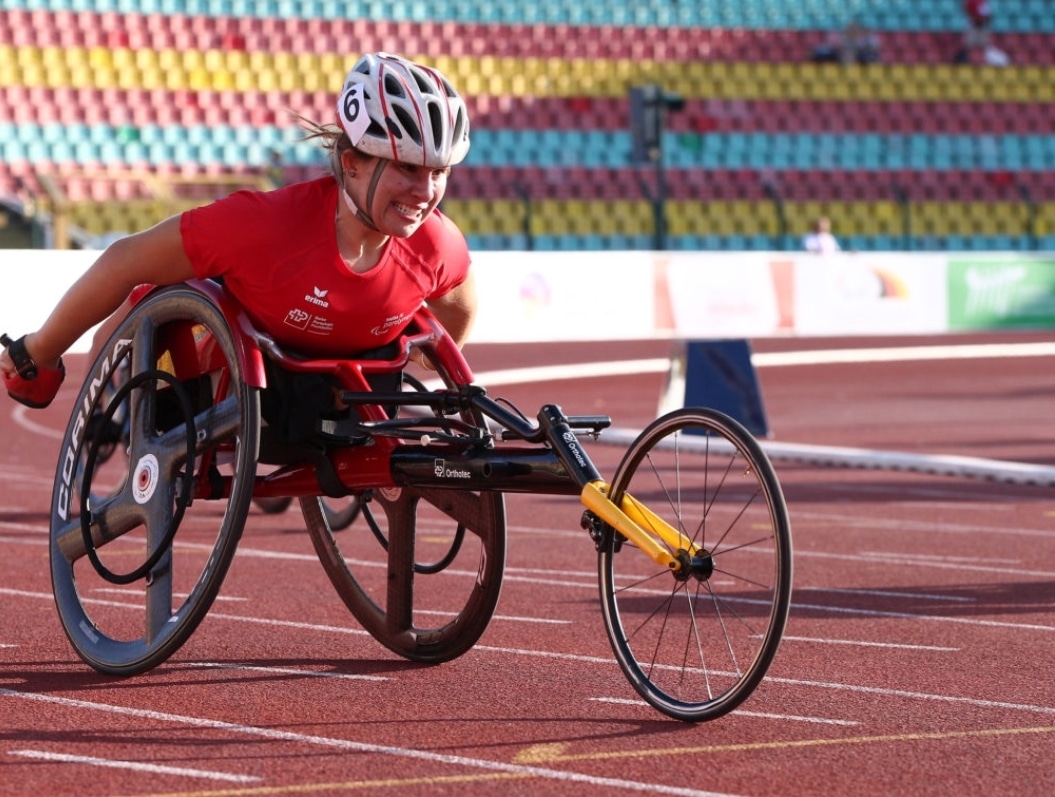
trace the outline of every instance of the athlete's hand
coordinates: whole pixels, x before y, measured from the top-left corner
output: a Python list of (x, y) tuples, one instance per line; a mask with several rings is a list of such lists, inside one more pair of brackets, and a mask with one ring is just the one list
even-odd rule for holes
[[(0, 355), (0, 376), (9, 395), (18, 402), (33, 408), (43, 408), (48, 406), (55, 397), (65, 377), (65, 369), (60, 358), (53, 367), (41, 366), (33, 361), (26, 347), (25, 339), (12, 340), (5, 333), (0, 338), (0, 343), (5, 346)], [(10, 351), (10, 347), (15, 347), (15, 352), (26, 376), (21, 375), (18, 371), (15, 360)]]
[(426, 370), (432, 371), (436, 370), (433, 364), (428, 359), (420, 349), (412, 349), (410, 353), (410, 360)]

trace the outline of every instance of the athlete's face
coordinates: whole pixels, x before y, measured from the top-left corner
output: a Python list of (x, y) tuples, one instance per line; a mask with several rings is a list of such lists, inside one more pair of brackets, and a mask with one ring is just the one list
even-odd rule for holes
[[(439, 204), (445, 194), (450, 168), (437, 169), (392, 161), (379, 159), (360, 177), (361, 192), (357, 196), (366, 202), (367, 210), (381, 233), (392, 236), (407, 237), (414, 233), (427, 217)], [(370, 185), (378, 168), (381, 172), (371, 197)]]

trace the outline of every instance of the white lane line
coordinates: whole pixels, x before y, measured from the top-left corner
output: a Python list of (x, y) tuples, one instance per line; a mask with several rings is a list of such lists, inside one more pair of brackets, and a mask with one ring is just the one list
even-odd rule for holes
[(742, 716), (777, 720), (841, 726), (856, 726), (861, 723), (854, 721), (805, 716), (753, 711), (749, 710), (738, 709), (735, 713), (738, 718)]
[[(787, 685), (855, 692), (976, 706), (986, 708), (994, 708), (1055, 715), (1055, 706), (1046, 706), (987, 700), (970, 697), (937, 694), (833, 682), (823, 682), (766, 674), (765, 683), (779, 683)], [(614, 662), (605, 658), (527, 649), (503, 648), (477, 645), (472, 650), (571, 661), (590, 664), (613, 664)], [(736, 673), (718, 671), (715, 675), (727, 677), (736, 677)], [(677, 670), (679, 668), (669, 665), (657, 665), (657, 669)]]
[(256, 672), (267, 674), (291, 675), (312, 678), (329, 678), (345, 680), (357, 680), (383, 682), (391, 679), (381, 676), (362, 675), (351, 673), (340, 673), (294, 668), (266, 667), (231, 663), (202, 662), (191, 662), (190, 666), (212, 669), (232, 670)]
[(1027, 631), (1055, 632), (1055, 625), (1049, 625), (1026, 623), (1016, 623), (959, 617), (948, 617), (914, 613), (869, 609), (863, 609), (817, 604), (809, 604), (792, 600), (792, 614), (804, 611), (870, 617), (878, 617), (955, 624), (988, 628), (1002, 628)]
[[(142, 590), (137, 590), (125, 588), (94, 588), (91, 590), (93, 594), (112, 594), (139, 597), (143, 596)], [(224, 602), (244, 603), (249, 601), (249, 598), (243, 597), (224, 595), (219, 595), (214, 599), (215, 603)], [(184, 593), (174, 592), (172, 597), (186, 599), (190, 593)]]
[[(789, 721), (842, 726), (855, 726), (861, 724), (856, 721), (834, 719), (753, 711), (741, 709), (735, 709), (734, 714), (738, 717), (749, 717)], [(611, 697), (595, 697), (588, 699), (592, 702), (629, 706), (649, 707), (641, 700)]]
[[(668, 358), (650, 358), (639, 360), (578, 363), (487, 371), (474, 375), (475, 381), (485, 386), (557, 381), (596, 377), (623, 376), (633, 376), (649, 373), (660, 373), (668, 371), (672, 361)], [(434, 380), (434, 385), (443, 386), (438, 380)]]
[(20, 426), (26, 430), (40, 435), (47, 438), (60, 441), (64, 438), (65, 428), (59, 429), (41, 424), (31, 419), (28, 415), (28, 408), (23, 405), (19, 405), (13, 409), (11, 416), (14, 421)]
[(850, 692), (861, 694), (869, 694), (918, 700), (932, 701), (953, 704), (962, 704), (985, 708), (1019, 711), (1051, 715), (1055, 715), (1055, 706), (1046, 706), (979, 699), (975, 698), (919, 692), (832, 682), (821, 682), (767, 675), (765, 682)]
[(864, 595), (902, 599), (944, 601), (953, 602), (972, 603), (977, 601), (973, 597), (941, 595), (930, 593), (922, 593), (902, 592), (890, 590), (843, 588), (815, 586), (807, 588), (813, 593), (832, 593), (848, 595)]
[(183, 776), (238, 783), (248, 783), (261, 782), (261, 778), (254, 776), (237, 775), (228, 773), (187, 768), (166, 766), (131, 761), (62, 754), (36, 750), (12, 750), (9, 754), (39, 760), (78, 764), (128, 770), (152, 774)]
[(383, 755), (494, 772), (503, 772), (560, 782), (586, 784), (649, 794), (670, 795), (677, 797), (734, 797), (727, 794), (645, 782), (598, 776), (537, 766), (530, 766), (458, 755), (312, 735), (203, 718), (38, 694), (20, 692), (0, 687), (0, 695), (83, 710), (94, 711), (215, 730), (276, 741), (317, 746), (360, 753)]
[(848, 363), (859, 363), (964, 359), (981, 359), (1019, 357), (1043, 357), (1055, 354), (1055, 343), (1045, 342), (1029, 342), (1025, 343), (1003, 343), (891, 347), (778, 352), (753, 354), (751, 360), (756, 367)]
[[(366, 631), (359, 629), (315, 624), (296, 621), (281, 620), (233, 615), (210, 611), (207, 616), (213, 618), (316, 631), (361, 635), (369, 635)], [(573, 621), (560, 619), (536, 618), (525, 616), (494, 615), (492, 619), (510, 622), (533, 623), (548, 625), (572, 625)], [(90, 605), (143, 610), (142, 604), (95, 598), (82, 597), (81, 602), (86, 605)], [(53, 600), (53, 594), (0, 587), (0, 594), (20, 597)], [(442, 612), (420, 612), (421, 614), (446, 615), (454, 616), (454, 613)], [(596, 584), (590, 587), (596, 590)]]
[[(819, 551), (803, 551), (797, 550), (793, 553), (796, 559), (803, 558), (836, 560), (875, 563), (878, 559), (885, 563), (896, 563), (902, 566), (907, 566), (973, 572), (996, 573), (1007, 575), (1037, 577), (1045, 579), (1055, 579), (1055, 571), (1041, 570), (1034, 570), (1018, 567), (997, 567), (981, 565), (972, 565), (965, 562), (926, 558), (910, 554), (866, 552), (851, 554), (843, 554)], [(1052, 532), (1048, 532), (1047, 537), (1051, 536)]]
[[(1005, 708), (1051, 714), (1055, 714), (1055, 707), (989, 701), (966, 697), (960, 697), (908, 692), (847, 684), (827, 683), (767, 675), (766, 680), (788, 684), (853, 691), (855, 690), (989, 707)], [(581, 664), (604, 666), (617, 666), (612, 658), (560, 652), (492, 646), (476, 644), (471, 651), (506, 655), (525, 656), (566, 661)], [(793, 604), (793, 610), (802, 608), (837, 613), (874, 614), (906, 619), (957, 622), (972, 625), (992, 626), (1034, 630), (1055, 631), (1055, 627), (1022, 625), (889, 612), (867, 612), (859, 610), (847, 610), (825, 606), (814, 606)], [(259, 618), (209, 613), (208, 617), (244, 622), (299, 628), (309, 630), (367, 636), (367, 632), (357, 629), (270, 620)], [(52, 596), (47, 593), (32, 593), (0, 588), (0, 593), (35, 597), (51, 600)], [(5, 690), (0, 689), (0, 694), (4, 694)]]
[[(571, 625), (574, 621), (560, 619), (523, 616), (515, 616), (495, 614), (491, 619), (510, 622), (531, 623), (550, 625)], [(417, 615), (425, 615), (454, 618), (460, 613), (451, 611), (428, 610), (416, 609), (413, 611)]]
[[(793, 509), (793, 516), (797, 519), (812, 521), (830, 526), (860, 529), (871, 531), (886, 530), (910, 534), (978, 534), (1023, 537), (1039, 537), (1050, 538), (1052, 529), (1034, 529), (1019, 527), (1002, 527), (991, 524), (968, 524), (948, 522), (943, 524), (929, 523), (911, 519), (890, 519), (853, 517), (832, 513)], [(1009, 496), (1005, 504), (995, 510), (1007, 514), (1007, 505), (1015, 502), (1014, 497)]]
[(816, 643), (818, 644), (876, 648), (909, 650), (923, 652), (957, 652), (961, 649), (958, 647), (895, 643), (827, 638), (804, 637), (798, 636), (784, 635), (780, 638), (782, 643), (787, 642)]
[[(1016, 357), (1043, 357), (1055, 354), (1055, 344), (1043, 342), (1012, 344), (980, 344), (869, 348), (753, 353), (750, 360), (755, 367), (779, 367), (809, 365), (934, 360)], [(600, 377), (662, 373), (671, 370), (671, 357), (660, 357), (635, 360), (567, 364), (487, 371), (474, 374), (475, 381), (486, 386)], [(443, 386), (435, 380), (435, 385)]]
[(54, 599), (51, 593), (34, 592), (30, 591), (7, 588), (0, 587), (0, 594), (16, 597), (20, 597), (40, 599), (44, 599), (50, 601)]
[[(0, 528), (7, 530), (33, 533), (45, 538), (49, 533), (49, 529), (45, 520), (39, 524), (13, 523), (0, 521)], [(5, 542), (15, 542), (13, 543), (27, 542), (26, 538), (0, 536)], [(43, 540), (30, 540), (35, 543)], [(42, 541), (46, 542), (46, 538)]]
[[(811, 610), (823, 613), (918, 620), (990, 628), (1006, 628), (1027, 631), (1054, 632), (1055, 626), (1030, 623), (1018, 623), (963, 617), (948, 617), (925, 614), (819, 604), (807, 604), (792, 600), (793, 611)], [(1044, 571), (1032, 571), (1019, 568), (998, 568), (906, 559), (902, 560), (893, 553), (884, 558), (905, 565), (934, 568), (1055, 578), (1055, 573)], [(366, 631), (294, 621), (269, 619), (210, 612), (209, 617), (290, 628), (367, 635)], [(556, 585), (593, 591), (597, 589), (596, 580), (577, 581), (561, 579), (539, 579), (506, 574), (504, 582), (519, 582), (537, 585)], [(816, 552), (796, 552), (796, 556), (804, 556), (855, 561), (872, 561), (872, 556), (827, 554)], [(92, 598), (83, 598), (85, 604), (142, 609), (143, 606)], [(0, 594), (51, 599), (52, 594), (28, 592), (0, 587)], [(573, 579), (577, 574), (572, 572), (567, 575)]]
[[(1055, 580), (1055, 571), (1041, 571), (1018, 567), (1006, 567), (994, 568), (994, 564), (1014, 564), (1017, 560), (1004, 558), (982, 559), (963, 557), (942, 557), (898, 552), (866, 552), (847, 554), (810, 550), (795, 550), (795, 558), (835, 559), (868, 563), (878, 557), (905, 565), (951, 570), (978, 571), (1016, 576), (1040, 577)], [(597, 589), (596, 571), (572, 571), (532, 568), (507, 567), (504, 573), (504, 581), (579, 588)], [(871, 529), (902, 529), (903, 523), (878, 519), (865, 520), (823, 513), (795, 512), (794, 517)], [(969, 533), (973, 530), (990, 534), (1006, 533), (1010, 535), (1051, 537), (1052, 531), (1013, 529), (1003, 530), (986, 527), (943, 527), (936, 524), (920, 526), (919, 531)], [(257, 549), (242, 545), (237, 549), (236, 556), (242, 558), (275, 559), (288, 561), (317, 562), (317, 555)], [(0, 543), (46, 544), (47, 540), (39, 537), (32, 539), (0, 536)], [(378, 569), (386, 567), (384, 562), (360, 560), (349, 560), (354, 566)], [(183, 542), (180, 546), (189, 550), (211, 551), (215, 546)], [(476, 578), (477, 572), (447, 570), (448, 574)], [(586, 539), (584, 533), (580, 531), (568, 532), (563, 536)], [(31, 526), (27, 530), (41, 532), (42, 538), (48, 534), (47, 528)], [(531, 577), (531, 573), (546, 574), (552, 578)]]

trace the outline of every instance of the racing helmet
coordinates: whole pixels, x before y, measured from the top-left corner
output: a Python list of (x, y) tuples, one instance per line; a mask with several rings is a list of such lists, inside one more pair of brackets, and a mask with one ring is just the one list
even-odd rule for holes
[(337, 116), (340, 125), (356, 149), (368, 155), (435, 168), (445, 168), (463, 161), (469, 149), (469, 121), (465, 103), (447, 79), (437, 70), (414, 63), (402, 57), (385, 53), (365, 54), (349, 72), (337, 101)]

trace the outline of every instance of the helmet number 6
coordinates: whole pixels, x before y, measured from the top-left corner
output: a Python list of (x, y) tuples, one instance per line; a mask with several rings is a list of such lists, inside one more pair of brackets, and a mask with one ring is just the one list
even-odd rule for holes
[(362, 138), (370, 124), (370, 119), (363, 106), (365, 101), (364, 94), (364, 87), (360, 84), (354, 84), (346, 89), (341, 101), (342, 124), (353, 145), (357, 145)]

